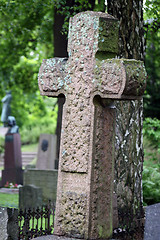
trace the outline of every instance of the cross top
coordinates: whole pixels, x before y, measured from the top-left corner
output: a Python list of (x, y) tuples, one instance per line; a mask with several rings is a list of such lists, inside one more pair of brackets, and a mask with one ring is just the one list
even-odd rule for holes
[(39, 85), (42, 95), (46, 95), (55, 97), (62, 93), (66, 96), (73, 91), (79, 90), (79, 88), (75, 89), (76, 85), (80, 87), (85, 84), (85, 89), (88, 89), (93, 98), (97, 94), (104, 98), (125, 98), (135, 99), (142, 95), (145, 87), (145, 72), (143, 63), (139, 61), (119, 59), (110, 59), (110, 57), (115, 57), (118, 50), (118, 21), (109, 14), (96, 12), (85, 12), (78, 14), (70, 20), (68, 47), (69, 59), (57, 58), (43, 60), (39, 73)]
[(84, 57), (85, 54), (87, 58), (95, 57), (95, 56), (98, 51), (102, 53), (105, 53), (105, 58), (109, 55), (115, 56), (117, 54), (118, 50), (118, 20), (108, 14), (99, 12), (92, 12), (88, 11), (86, 12), (77, 14), (75, 18), (70, 18), (69, 30), (68, 41), (68, 52), (69, 56), (81, 58), (85, 58)]
[[(116, 56), (118, 49), (118, 21), (108, 14), (93, 12), (84, 12), (76, 15), (70, 20), (68, 46), (68, 50), (69, 58), (56, 58), (44, 60), (40, 68), (39, 75), (39, 87), (42, 95), (57, 97), (61, 94), (65, 95), (66, 100), (64, 105), (62, 125), (58, 181), (55, 232), (58, 234), (66, 234), (70, 235), (75, 232), (77, 237), (88, 239), (97, 239), (103, 237), (98, 235), (98, 229), (102, 229), (102, 234), (105, 238), (112, 228), (112, 208), (113, 178), (114, 155), (113, 151), (114, 133), (114, 121), (115, 117), (114, 112), (108, 106), (104, 107), (98, 99), (136, 99), (141, 98), (145, 88), (145, 71), (143, 63), (140, 61), (110, 58)], [(101, 199), (105, 200), (105, 212), (103, 202)], [(96, 196), (102, 196), (98, 200)], [(99, 98), (95, 98), (98, 94)]]

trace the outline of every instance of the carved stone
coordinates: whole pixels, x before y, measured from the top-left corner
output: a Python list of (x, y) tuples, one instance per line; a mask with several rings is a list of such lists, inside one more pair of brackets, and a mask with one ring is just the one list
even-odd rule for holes
[(39, 87), (42, 95), (57, 97), (63, 93), (66, 99), (63, 112), (61, 143), (58, 182), (55, 225), (55, 234), (60, 235), (66, 235), (80, 238), (91, 239), (106, 238), (111, 236), (113, 225), (113, 193), (114, 171), (115, 122), (115, 114), (114, 99), (140, 99), (145, 89), (145, 71), (143, 63), (139, 61), (122, 59), (112, 59), (109, 57), (115, 57), (118, 50), (118, 21), (108, 14), (96, 12), (86, 12), (75, 15), (70, 21), (68, 47), (69, 59), (54, 59), (44, 60), (39, 72)]

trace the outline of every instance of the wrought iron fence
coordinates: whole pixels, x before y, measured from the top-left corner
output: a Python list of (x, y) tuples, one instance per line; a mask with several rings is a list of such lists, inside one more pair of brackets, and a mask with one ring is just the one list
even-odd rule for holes
[(27, 240), (38, 237), (38, 236), (49, 235), (53, 234), (54, 228), (54, 219), (55, 207), (53, 203), (50, 202), (46, 205), (35, 209), (21, 210), (20, 209), (18, 217), (19, 227), (19, 235), (18, 239), (23, 239)]

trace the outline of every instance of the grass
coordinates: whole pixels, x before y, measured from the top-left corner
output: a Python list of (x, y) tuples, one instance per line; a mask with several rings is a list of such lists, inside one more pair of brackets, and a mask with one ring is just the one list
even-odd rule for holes
[(26, 145), (22, 145), (21, 150), (23, 152), (37, 152), (38, 150), (38, 143), (34, 144)]
[(160, 154), (156, 148), (152, 146), (151, 142), (145, 137), (144, 138), (143, 142), (144, 150), (144, 166), (150, 167), (154, 167), (153, 166), (160, 163)]
[[(19, 195), (18, 193), (10, 194), (4, 193), (0, 193), (0, 205), (1, 207), (5, 207), (18, 208), (19, 204)], [(38, 143), (36, 144), (26, 145), (22, 146), (21, 151), (24, 152), (37, 152), (38, 147)], [(4, 170), (3, 169), (3, 167), (0, 167), (0, 171)], [(1, 177), (0, 179), (1, 181)]]
[(0, 205), (1, 207), (5, 207), (18, 208), (19, 202), (19, 195), (18, 193), (10, 194), (4, 193), (0, 193)]
[[(18, 193), (14, 194), (0, 193), (0, 207), (4, 207), (17, 208), (18, 210), (19, 206), (19, 195)], [(36, 219), (34, 221), (31, 219), (30, 218), (29, 225), (30, 229), (35, 228), (36, 228), (37, 223), (38, 224), (38, 228), (40, 231), (41, 223), (41, 219), (39, 219), (38, 223)], [(43, 217), (42, 222), (42, 229), (45, 230), (46, 224), (45, 225), (45, 220)], [(50, 226), (54, 224), (53, 223), (54, 220), (51, 214), (50, 219)], [(24, 223), (24, 218), (21, 223), (21, 229)], [(54, 230), (55, 229), (52, 229), (52, 234)]]

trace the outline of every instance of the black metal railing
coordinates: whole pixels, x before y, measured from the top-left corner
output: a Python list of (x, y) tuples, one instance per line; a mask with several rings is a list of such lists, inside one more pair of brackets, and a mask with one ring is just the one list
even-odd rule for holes
[(38, 237), (38, 236), (49, 235), (53, 234), (54, 228), (54, 219), (55, 207), (53, 203), (50, 202), (46, 205), (35, 209), (21, 210), (20, 209), (18, 217), (19, 227), (19, 239), (24, 239), (26, 240)]

